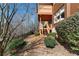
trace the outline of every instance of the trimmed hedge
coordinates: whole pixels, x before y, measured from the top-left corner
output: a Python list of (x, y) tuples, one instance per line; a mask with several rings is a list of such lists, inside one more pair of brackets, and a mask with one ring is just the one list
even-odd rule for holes
[(58, 23), (58, 25), (56, 27), (57, 34), (58, 34), (60, 38), (61, 36), (62, 41), (66, 42), (72, 50), (79, 51), (79, 12), (75, 14), (76, 15), (71, 16), (65, 20), (62, 21)]
[(50, 48), (54, 48), (57, 43), (56, 44), (55, 38), (51, 36), (47, 36), (44, 41), (44, 42), (46, 46), (46, 47)]

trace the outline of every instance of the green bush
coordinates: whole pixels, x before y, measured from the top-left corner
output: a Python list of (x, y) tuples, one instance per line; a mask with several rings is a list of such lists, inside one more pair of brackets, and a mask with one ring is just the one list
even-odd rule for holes
[(35, 33), (35, 36), (39, 36), (40, 34), (37, 30)]
[(51, 36), (47, 36), (44, 41), (44, 42), (46, 46), (46, 47), (50, 48), (54, 48), (57, 43), (56, 44), (55, 38)]
[(72, 50), (76, 50), (79, 51), (79, 13), (74, 14), (76, 15), (71, 16), (65, 20), (62, 21), (58, 23), (58, 25), (56, 27), (57, 34), (61, 37), (62, 41), (66, 42)]
[(54, 32), (50, 32), (52, 33), (47, 34), (47, 36), (51, 36), (55, 37), (56, 35), (56, 33)]
[(11, 52), (9, 53), (13, 54), (17, 51), (16, 50), (20, 48), (20, 49), (26, 45), (28, 43), (26, 42), (22, 39), (13, 39), (10, 43), (9, 42), (5, 51), (6, 52)]

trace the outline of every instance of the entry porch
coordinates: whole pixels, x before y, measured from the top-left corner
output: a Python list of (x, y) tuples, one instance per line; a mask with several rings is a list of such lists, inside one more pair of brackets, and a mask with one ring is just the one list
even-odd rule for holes
[(53, 25), (52, 20), (52, 15), (38, 15), (38, 20), (39, 24), (38, 28), (39, 26), (39, 33), (42, 34), (47, 34), (51, 32), (52, 32)]

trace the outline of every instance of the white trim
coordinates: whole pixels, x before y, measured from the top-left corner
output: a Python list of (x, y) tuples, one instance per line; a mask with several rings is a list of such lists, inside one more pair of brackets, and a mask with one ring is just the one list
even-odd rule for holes
[[(61, 14), (65, 11), (63, 7), (56, 13), (56, 15), (54, 17), (54, 23), (58, 23), (60, 21), (65, 19), (63, 18), (61, 18)], [(59, 19), (56, 18), (59, 16)]]

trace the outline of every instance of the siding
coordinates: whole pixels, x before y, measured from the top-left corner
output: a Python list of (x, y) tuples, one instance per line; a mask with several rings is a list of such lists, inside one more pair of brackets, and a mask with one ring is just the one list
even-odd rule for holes
[(79, 11), (79, 3), (72, 3), (70, 9), (70, 14), (73, 15), (74, 13)]
[(38, 14), (48, 14), (52, 15), (52, 5), (50, 4), (39, 4), (38, 7)]
[(62, 7), (63, 3), (57, 3), (53, 5), (54, 9), (54, 12), (53, 10), (54, 14)]

